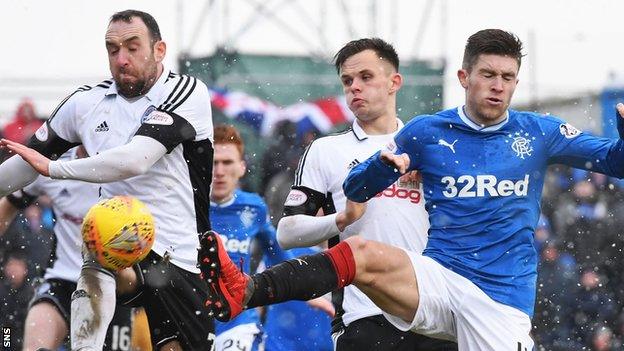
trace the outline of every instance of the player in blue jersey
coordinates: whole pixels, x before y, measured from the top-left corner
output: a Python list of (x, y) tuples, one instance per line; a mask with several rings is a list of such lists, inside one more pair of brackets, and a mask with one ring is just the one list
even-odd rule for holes
[[(320, 310), (311, 308), (308, 304), (300, 301), (289, 301), (282, 303), (268, 306), (264, 324), (264, 328), (266, 335), (264, 346), (264, 351), (289, 351), (293, 350), (302, 351), (331, 351), (335, 349), (330, 335), (331, 329), (331, 318), (324, 312)], [(315, 247), (297, 248), (288, 250), (296, 256), (308, 255), (320, 252), (321, 248), (314, 246)]]
[[(219, 234), (229, 256), (233, 261), (238, 263), (243, 271), (249, 275), (255, 269), (252, 265), (252, 246), (257, 245), (268, 266), (273, 265), (294, 257), (280, 248), (277, 242), (275, 230), (271, 223), (266, 205), (259, 195), (238, 189), (239, 180), (245, 175), (246, 167), (244, 159), (244, 143), (238, 131), (233, 126), (221, 125), (214, 128), (214, 144), (213, 181), (211, 191), (210, 215), (212, 227)], [(261, 340), (261, 328), (259, 314), (254, 308), (244, 311), (236, 320), (224, 323), (216, 323), (216, 334), (215, 347), (216, 351), (229, 349), (256, 350)], [(328, 300), (324, 306), (332, 307)]]
[[(515, 35), (501, 30), (489, 29), (475, 33), (468, 40), (458, 78), (466, 93), (465, 105), (428, 116), (417, 116), (403, 128), (388, 147), (354, 168), (343, 185), (346, 195), (351, 201), (347, 208), (355, 218), (363, 213), (364, 205), (355, 203), (367, 201), (408, 171), (417, 170), (422, 173), (426, 203), (431, 225), (427, 247), (422, 255), (355, 236), (320, 254), (279, 264), (264, 272), (249, 277), (237, 271), (224, 255), (218, 237), (207, 235), (202, 238), (203, 274), (219, 274), (219, 285), (213, 287), (210, 298), (221, 303), (222, 308), (212, 310), (221, 319), (232, 318), (243, 309), (293, 299), (307, 299), (348, 284), (355, 284), (381, 308), (392, 323), (401, 329), (458, 341), (459, 350), (532, 350), (533, 342), (529, 334), (535, 299), (537, 255), (534, 248), (533, 233), (539, 217), (539, 203), (548, 164), (560, 163), (624, 178), (624, 141), (595, 137), (583, 133), (558, 118), (508, 109), (517, 84), (523, 45)], [(618, 128), (624, 136), (624, 105), (618, 104)]]

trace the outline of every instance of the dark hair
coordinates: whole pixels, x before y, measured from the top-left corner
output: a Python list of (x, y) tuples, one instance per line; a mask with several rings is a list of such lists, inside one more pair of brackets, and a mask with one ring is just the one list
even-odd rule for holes
[(470, 71), (481, 54), (491, 54), (511, 57), (516, 59), (519, 67), (521, 65), (523, 45), (519, 38), (513, 33), (497, 29), (486, 29), (477, 32), (469, 37), (465, 47), (462, 68)]
[(162, 40), (162, 39), (159, 27), (154, 17), (147, 13), (142, 11), (130, 9), (118, 12), (112, 15), (110, 19), (109, 24), (115, 22), (122, 21), (127, 23), (131, 22), (133, 17), (137, 17), (141, 19), (146, 26), (149, 32), (152, 42), (156, 42)]
[(389, 62), (395, 69), (398, 73), (399, 67), (399, 59), (394, 47), (390, 44), (379, 38), (365, 38), (351, 41), (341, 48), (336, 54), (333, 61), (338, 73), (342, 65), (348, 58), (365, 50), (373, 50), (378, 55)]

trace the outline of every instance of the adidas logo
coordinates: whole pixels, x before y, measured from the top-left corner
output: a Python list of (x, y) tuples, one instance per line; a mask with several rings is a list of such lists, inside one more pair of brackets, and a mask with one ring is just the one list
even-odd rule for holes
[(356, 159), (354, 159), (348, 166), (348, 167), (346, 168), (351, 169), (359, 164), (361, 164), (359, 163), (361, 162)]
[(95, 132), (104, 132), (109, 131), (109, 127), (106, 121), (103, 122), (95, 128)]

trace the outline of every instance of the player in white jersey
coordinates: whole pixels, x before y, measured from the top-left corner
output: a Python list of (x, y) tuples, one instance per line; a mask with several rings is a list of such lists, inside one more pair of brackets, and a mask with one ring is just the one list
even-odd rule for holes
[[(399, 59), (393, 47), (381, 39), (367, 38), (349, 42), (336, 54), (335, 64), (343, 86), (349, 108), (353, 111), (356, 117), (351, 129), (343, 133), (319, 138), (310, 145), (300, 161), (292, 189), (285, 202), (284, 215), (278, 225), (278, 239), (281, 246), (285, 248), (312, 246), (326, 240), (330, 240), (330, 247), (353, 235), (358, 234), (365, 238), (390, 244), (416, 252), (422, 252), (426, 243), (429, 224), (421, 185), (415, 172), (400, 179), (370, 201), (363, 216), (351, 225), (353, 219), (345, 209), (346, 199), (342, 189), (342, 184), (351, 168), (368, 158), (391, 141), (403, 124), (396, 116), (396, 94), (402, 83), (402, 78), (398, 71)], [(353, 285), (332, 294), (338, 312), (332, 324), (333, 339), (337, 350), (359, 350), (375, 345), (382, 345), (387, 350), (453, 350), (457, 347), (449, 342), (431, 339), (416, 333), (400, 331), (384, 319), (381, 310), (363, 293)], [(320, 209), (325, 216), (316, 216)]]
[[(65, 99), (31, 141), (30, 148), (3, 139), (2, 144), (18, 154), (0, 165), (0, 193), (7, 193), (23, 187), (35, 178), (38, 172), (53, 178), (65, 178), (101, 183), (100, 195), (106, 198), (121, 194), (134, 196), (146, 203), (156, 220), (156, 237), (152, 252), (137, 267), (134, 274), (115, 274), (103, 269), (92, 259), (86, 258), (72, 303), (71, 337), (73, 350), (100, 349), (116, 298), (115, 287), (123, 295), (122, 302), (145, 306), (151, 330), (152, 342), (156, 349), (209, 350), (214, 335), (212, 319), (201, 309), (207, 285), (200, 279), (196, 266), (197, 260), (198, 234), (210, 229), (208, 210), (212, 160), (212, 122), (208, 90), (204, 83), (192, 77), (175, 74), (162, 65), (166, 50), (157, 23), (151, 15), (140, 11), (128, 10), (113, 14), (104, 38), (113, 79), (91, 87), (82, 87)], [(71, 161), (51, 161), (70, 147), (81, 143), (92, 157)]]
[[(62, 345), (69, 333), (71, 294), (75, 289), (83, 261), (81, 254), (82, 243), (81, 226), (84, 215), (98, 200), (98, 185), (72, 180), (54, 180), (40, 175), (36, 181), (21, 190), (0, 199), (0, 235), (2, 235), (7, 226), (15, 217), (19, 209), (23, 209), (32, 204), (42, 195), (50, 197), (55, 217), (54, 233), (55, 237), (53, 260), (50, 267), (46, 268), (43, 281), (38, 286), (31, 302), (25, 322), (24, 350), (36, 350), (41, 348), (56, 350)], [(107, 334), (104, 350), (129, 350), (131, 331), (131, 308), (118, 306)], [(61, 159), (69, 160), (84, 155), (84, 151), (80, 146), (64, 154)]]

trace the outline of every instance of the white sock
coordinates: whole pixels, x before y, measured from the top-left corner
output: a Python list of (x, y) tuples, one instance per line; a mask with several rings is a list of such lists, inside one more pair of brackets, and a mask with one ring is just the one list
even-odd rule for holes
[(77, 283), (76, 291), (72, 294), (71, 309), (71, 348), (73, 351), (100, 350), (103, 348), (107, 330), (114, 314), (116, 302), (116, 282), (112, 273), (101, 271), (95, 268), (89, 267), (83, 267)]

